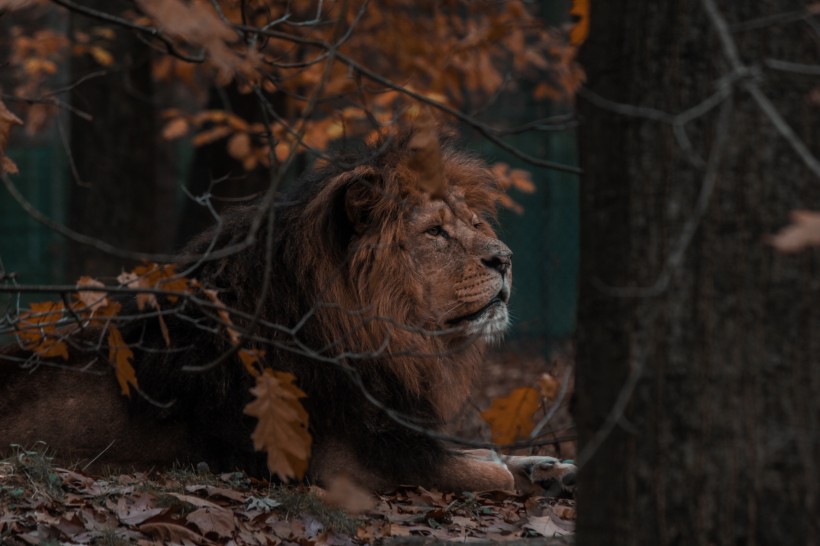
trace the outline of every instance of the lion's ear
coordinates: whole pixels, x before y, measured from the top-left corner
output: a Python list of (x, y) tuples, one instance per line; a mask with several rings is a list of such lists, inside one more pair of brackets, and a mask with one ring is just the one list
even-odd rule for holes
[(368, 169), (364, 172), (359, 172), (350, 178), (344, 189), (344, 212), (353, 232), (358, 235), (362, 234), (367, 229), (371, 222), (374, 209), (381, 199), (384, 190), (379, 182), (379, 177), (375, 171)]
[(364, 232), (370, 224), (373, 206), (375, 202), (373, 195), (373, 189), (367, 187), (367, 181), (349, 185), (345, 193), (344, 204), (346, 216), (351, 225), (352, 229), (356, 234), (360, 234)]

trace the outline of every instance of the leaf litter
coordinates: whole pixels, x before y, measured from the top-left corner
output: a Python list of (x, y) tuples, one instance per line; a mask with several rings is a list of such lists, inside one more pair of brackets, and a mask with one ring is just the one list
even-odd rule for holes
[[(388, 495), (374, 495), (358, 490), (348, 480), (325, 489), (314, 486), (281, 486), (250, 478), (236, 472), (218, 475), (179, 469), (167, 472), (119, 474), (102, 479), (79, 471), (53, 467), (41, 475), (32, 474), (25, 465), (38, 456), (37, 451), (0, 461), (0, 544), (15, 546), (46, 544), (135, 544), (146, 546), (165, 544), (198, 545), (339, 545), (401, 542), (404, 537), (417, 537), (425, 542), (465, 542), (496, 543), (535, 537), (565, 537), (574, 533), (575, 506), (573, 500), (518, 496), (511, 492), (443, 493), (418, 487), (403, 487)], [(39, 455), (45, 465), (50, 461), (45, 455)]]

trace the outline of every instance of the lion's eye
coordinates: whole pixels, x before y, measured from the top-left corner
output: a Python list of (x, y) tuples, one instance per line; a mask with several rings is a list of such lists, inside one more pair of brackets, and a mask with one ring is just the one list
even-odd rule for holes
[(431, 227), (426, 230), (426, 233), (433, 236), (445, 236), (448, 234), (447, 233), (442, 226), (437, 225)]

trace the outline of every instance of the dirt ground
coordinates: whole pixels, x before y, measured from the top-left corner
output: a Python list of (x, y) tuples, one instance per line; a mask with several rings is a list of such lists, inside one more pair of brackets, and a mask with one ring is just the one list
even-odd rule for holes
[[(307, 486), (277, 486), (236, 472), (217, 475), (192, 469), (99, 476), (88, 475), (78, 468), (55, 467), (47, 452), (19, 449), (0, 462), (0, 545), (140, 545), (288, 545), (419, 544), (463, 542), (478, 544), (571, 544), (576, 514), (573, 498), (521, 497), (512, 492), (487, 492), (443, 493), (416, 487), (402, 488), (388, 495), (372, 495), (343, 482), (326, 489)], [(479, 385), (471, 400), (450, 427), (449, 434), (474, 440), (490, 441), (490, 430), (479, 414), (491, 401), (521, 387), (538, 387), (543, 373), (549, 373), (557, 387), (553, 399), (545, 399), (533, 420), (539, 422), (549, 413), (552, 418), (542, 423), (535, 440), (544, 445), (520, 450), (516, 454), (542, 454), (570, 460), (575, 456), (574, 430), (568, 409), (572, 388), (572, 349), (566, 346), (548, 358), (536, 348), (516, 345), (488, 355)]]

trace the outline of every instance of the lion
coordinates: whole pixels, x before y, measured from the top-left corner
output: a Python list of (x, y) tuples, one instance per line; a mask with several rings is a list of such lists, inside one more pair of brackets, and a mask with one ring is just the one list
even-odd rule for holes
[[(303, 399), (313, 440), (308, 471), (310, 481), (321, 484), (343, 475), (372, 491), (385, 492), (400, 485), (416, 485), (448, 491), (516, 490), (526, 493), (572, 491), (576, 467), (549, 457), (500, 457), (487, 450), (458, 451), (440, 435), (446, 422), (466, 402), (487, 346), (499, 340), (508, 328), (513, 252), (492, 231), (499, 185), (484, 163), (444, 142), (440, 151), (442, 186), (437, 193), (424, 190), (407, 132), (361, 154), (336, 159), (308, 175), (295, 191), (260, 212), (260, 204), (229, 209), (216, 227), (195, 238), (180, 255), (188, 273), (202, 285), (217, 290), (222, 303), (233, 311), (235, 327), (247, 329), (246, 340), (264, 348), (264, 366), (292, 373), (307, 396)], [(122, 397), (97, 345), (76, 342), (71, 366), (49, 367), (30, 373), (8, 356), (0, 365), (0, 445), (46, 442), (61, 458), (91, 462), (91, 468), (116, 467), (148, 468), (204, 462), (214, 470), (242, 469), (253, 475), (268, 476), (264, 455), (255, 451), (250, 439), (256, 421), (243, 413), (254, 379), (237, 361), (223, 327), (213, 327), (213, 314), (183, 301), (163, 319), (172, 345), (168, 348), (156, 316), (123, 324), (123, 334), (133, 351), (140, 396)], [(235, 244), (240, 251), (222, 259), (208, 259), (209, 252)], [(133, 299), (123, 299), (123, 315), (137, 312)]]

